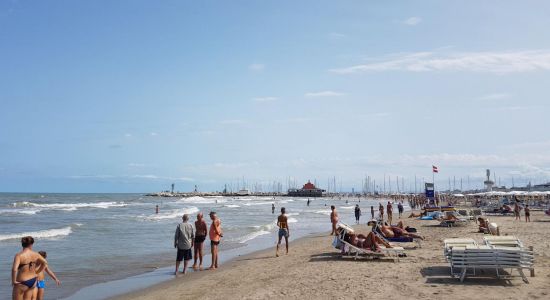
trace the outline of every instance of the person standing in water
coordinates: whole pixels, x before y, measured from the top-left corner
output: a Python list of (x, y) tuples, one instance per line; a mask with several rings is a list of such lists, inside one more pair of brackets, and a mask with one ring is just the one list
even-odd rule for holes
[(380, 202), (379, 205), (379, 217), (381, 222), (383, 222), (384, 218), (384, 207)]
[(399, 218), (401, 218), (403, 213), (404, 209), (402, 202), (399, 202), (398, 204), (398, 208)]
[(371, 204), (371, 220), (374, 220), (375, 214), (374, 208)]
[[(193, 270), (198, 270), (196, 269), (202, 270), (203, 254), (203, 247), (208, 231), (207, 225), (203, 218), (203, 214), (198, 212), (197, 217), (197, 221), (195, 221), (195, 230), (194, 253), (194, 257)], [(197, 260), (199, 260), (199, 264), (197, 268)]]
[[(44, 298), (45, 284), (45, 276), (44, 272), (46, 273), (56, 282), (57, 286), (61, 286), (61, 283), (56, 276), (52, 270), (51, 271), (47, 265), (42, 272), (38, 273), (38, 281), (35, 289), (34, 290), (33, 300), (43, 300)], [(47, 253), (44, 251), (39, 251), (38, 253), (45, 259), (47, 258)]]
[(273, 202), (272, 204), (272, 214), (274, 214), (275, 208), (275, 206)]
[(331, 206), (331, 211), (330, 218), (332, 226), (332, 230), (331, 235), (337, 235), (337, 228), (336, 228), (338, 221), (338, 214), (334, 205)]
[(359, 220), (361, 215), (361, 210), (358, 204), (356, 204), (354, 213), (355, 213), (356, 224), (359, 224)]
[(289, 230), (287, 215), (286, 217), (285, 212), (286, 212), (284, 207), (281, 208), (281, 213), (278, 217), (277, 222), (277, 226), (279, 227), (278, 236), (278, 242), (276, 248), (276, 257), (279, 257), (279, 247), (281, 243), (281, 241), (283, 237), (285, 238), (286, 254), (288, 254), (289, 250), (289, 244), (288, 240), (290, 232), (290, 228)]
[(216, 212), (211, 211), (209, 215), (212, 221), (209, 231), (209, 236), (211, 241), (211, 245), (212, 263), (209, 269), (214, 270), (218, 268), (218, 249), (221, 239), (223, 236), (220, 219), (217, 217)]
[(41, 273), (47, 266), (47, 261), (39, 254), (32, 249), (35, 240), (30, 236), (26, 236), (21, 239), (22, 250), (15, 255), (13, 262), (11, 276), (11, 282), (13, 287), (12, 292), (12, 299), (15, 300), (32, 299), (38, 279), (37, 274)]
[(310, 199), (308, 198), (307, 202), (307, 206), (310, 206)]
[(174, 241), (174, 246), (177, 250), (176, 268), (174, 273), (177, 277), (178, 273), (180, 264), (183, 259), (184, 262), (183, 272), (185, 275), (189, 261), (192, 259), (192, 253), (191, 249), (194, 245), (194, 237), (193, 226), (188, 223), (189, 217), (186, 213), (182, 217), (182, 223), (178, 224), (175, 232)]

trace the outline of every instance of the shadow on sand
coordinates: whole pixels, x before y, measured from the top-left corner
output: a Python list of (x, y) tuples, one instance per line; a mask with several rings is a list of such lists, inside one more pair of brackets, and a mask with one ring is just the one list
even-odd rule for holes
[[(450, 276), (450, 267), (446, 266), (433, 266), (422, 268), (420, 272), (423, 277), (426, 278), (426, 283), (431, 284), (441, 284), (473, 286), (513, 286), (513, 285), (510, 279), (500, 279), (496, 278), (496, 273), (492, 270), (477, 270), (475, 276), (467, 276), (465, 280), (461, 283), (459, 278)], [(508, 273), (502, 270), (498, 273), (502, 275)]]

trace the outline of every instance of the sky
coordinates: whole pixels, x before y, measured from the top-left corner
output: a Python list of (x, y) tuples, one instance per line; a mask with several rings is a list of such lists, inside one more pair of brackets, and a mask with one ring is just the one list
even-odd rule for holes
[(404, 181), (405, 190), (414, 190), (414, 182), (431, 181), (433, 164), (439, 167), (435, 187), (447, 188), (449, 179), (468, 181), (473, 189), (481, 187), (486, 168), (492, 170), (502, 185), (550, 182), (550, 132), (548, 122), (550, 110), (550, 2), (546, 1), (193, 1), (46, 1), (0, 0), (0, 192), (149, 192), (165, 190), (174, 182), (178, 191), (212, 191), (245, 186), (269, 191), (275, 182), (300, 185), (310, 180), (327, 189), (329, 178), (336, 179), (336, 190), (361, 190), (366, 175), (382, 186), (382, 178)]

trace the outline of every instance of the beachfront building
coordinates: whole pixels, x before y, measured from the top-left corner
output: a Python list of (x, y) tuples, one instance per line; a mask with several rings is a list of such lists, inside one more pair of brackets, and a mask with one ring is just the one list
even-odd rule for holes
[(290, 189), (289, 188), (287, 196), (298, 197), (322, 197), (323, 193), (325, 190), (317, 188), (316, 186), (309, 181), (300, 189)]

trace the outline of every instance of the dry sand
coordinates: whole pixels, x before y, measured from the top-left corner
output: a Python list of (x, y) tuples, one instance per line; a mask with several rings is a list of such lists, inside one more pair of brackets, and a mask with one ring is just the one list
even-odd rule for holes
[[(331, 245), (332, 238), (328, 234), (307, 237), (291, 243), (291, 254), (276, 258), (272, 249), (237, 258), (215, 271), (204, 271), (184, 275), (170, 281), (139, 291), (115, 299), (274, 299), (364, 299), (373, 297), (391, 299), (448, 299), (452, 298), (501, 299), (550, 299), (550, 219), (541, 212), (532, 212), (532, 223), (514, 221), (512, 217), (490, 217), (490, 221), (499, 224), (501, 235), (517, 235), (526, 246), (534, 246), (536, 277), (528, 277), (530, 284), (525, 284), (519, 277), (510, 280), (487, 277), (468, 277), (463, 283), (449, 275), (449, 266), (443, 258), (443, 239), (458, 237), (472, 237), (481, 243), (483, 234), (477, 232), (477, 225), (473, 222), (467, 226), (447, 228), (437, 226), (438, 222), (405, 219), (406, 225), (417, 228), (426, 239), (421, 248), (406, 250), (407, 256), (398, 262), (384, 259), (376, 260), (362, 258), (356, 261), (348, 257), (343, 257)], [(361, 224), (356, 229), (360, 232), (368, 232), (369, 228)]]

